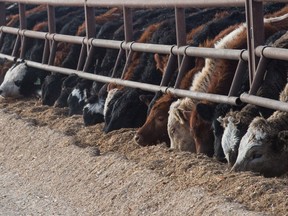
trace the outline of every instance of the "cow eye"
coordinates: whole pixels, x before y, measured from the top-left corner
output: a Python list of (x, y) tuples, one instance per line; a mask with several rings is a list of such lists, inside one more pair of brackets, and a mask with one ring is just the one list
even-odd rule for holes
[(257, 159), (262, 157), (262, 154), (258, 153), (254, 153), (252, 156), (253, 161), (255, 159)]
[(159, 116), (158, 119), (159, 121), (163, 121), (164, 119), (164, 117), (163, 116)]
[(175, 132), (175, 128), (171, 128), (170, 132), (172, 133), (170, 134), (174, 134)]
[(14, 82), (17, 87), (20, 87), (21, 83), (21, 81), (19, 80), (15, 81)]

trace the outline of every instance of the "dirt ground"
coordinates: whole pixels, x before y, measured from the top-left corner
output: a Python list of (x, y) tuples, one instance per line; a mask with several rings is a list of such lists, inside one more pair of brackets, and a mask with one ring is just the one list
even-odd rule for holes
[(84, 127), (82, 116), (67, 116), (67, 109), (54, 108), (42, 105), (38, 99), (26, 99), (14, 100), (0, 100), (0, 134), (1, 138), (0, 149), (0, 215), (278, 215), (288, 215), (288, 174), (277, 178), (265, 178), (256, 174), (247, 172), (239, 173), (231, 172), (228, 166), (206, 156), (170, 150), (164, 144), (148, 147), (141, 147), (135, 144), (133, 140), (135, 129), (123, 129), (106, 134), (102, 132), (103, 124), (88, 127)]

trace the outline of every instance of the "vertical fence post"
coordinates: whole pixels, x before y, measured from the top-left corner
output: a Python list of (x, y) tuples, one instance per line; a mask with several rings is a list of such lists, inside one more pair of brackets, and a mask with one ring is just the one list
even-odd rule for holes
[[(125, 43), (131, 42), (133, 39), (133, 21), (132, 12), (130, 8), (124, 7), (123, 8), (124, 28), (124, 31)], [(134, 52), (132, 49), (132, 47), (133, 41), (130, 45), (130, 49), (128, 50), (126, 50), (126, 61), (122, 72), (121, 79), (123, 79), (125, 75), (127, 68), (128, 68)]]
[(0, 2), (0, 26), (2, 26), (6, 24), (6, 15), (5, 4), (6, 3)]
[[(26, 24), (25, 11), (25, 4), (19, 3), (19, 14), (20, 26), (20, 30), (26, 28)], [(12, 54), (12, 56), (16, 57), (18, 55), (20, 46), (21, 46), (21, 37), (18, 33), (13, 49)], [(21, 56), (23, 53), (24, 52), (21, 52)]]
[[(183, 8), (175, 8), (175, 21), (176, 29), (177, 47), (178, 47), (186, 45), (186, 26), (185, 13), (185, 9)], [(183, 56), (179, 55), (178, 56), (178, 67), (179, 69), (182, 61)]]
[(263, 16), (264, 18), (263, 11), (263, 3), (261, 2), (257, 2), (253, 0), (246, 0), (245, 8), (246, 12), (247, 30), (247, 40), (249, 59), (248, 58), (249, 75), (250, 85), (251, 85), (254, 78), (257, 64), (259, 60), (259, 59), (255, 54), (255, 48), (259, 45), (264, 43), (264, 27)]
[[(27, 23), (25, 14), (26, 10), (25, 6), (24, 4), (20, 4), (20, 29), (26, 29), (27, 27)], [(24, 35), (22, 36), (21, 37), (21, 45), (20, 54), (20, 58), (24, 58), (26, 50), (26, 48), (27, 42), (26, 44), (27, 39)]]
[[(6, 14), (5, 3), (1, 2), (0, 3), (0, 26), (2, 26), (6, 25)], [(2, 32), (0, 32), (0, 48), (1, 50), (4, 40), (4, 35), (6, 35)]]
[[(124, 7), (123, 8), (124, 24), (124, 30), (125, 42), (127, 43), (133, 41), (133, 23), (132, 12), (130, 8)], [(128, 52), (126, 52), (126, 55), (128, 55)]]
[[(48, 23), (49, 33), (51, 34), (56, 33), (56, 29), (55, 12), (55, 8), (53, 6), (49, 5), (48, 8)], [(55, 56), (56, 54), (57, 43), (53, 38), (52, 42), (49, 42), (50, 52), (48, 63), (48, 65), (53, 65), (54, 63)]]
[[(92, 41), (88, 39), (94, 38), (96, 33), (95, 22), (95, 12), (94, 7), (87, 7), (87, 5), (85, 5), (85, 17), (86, 35), (87, 41)], [(83, 69), (83, 71), (88, 71), (93, 59), (93, 57), (95, 54), (95, 50), (96, 48), (91, 45), (88, 42), (86, 47), (87, 51), (87, 56)]]

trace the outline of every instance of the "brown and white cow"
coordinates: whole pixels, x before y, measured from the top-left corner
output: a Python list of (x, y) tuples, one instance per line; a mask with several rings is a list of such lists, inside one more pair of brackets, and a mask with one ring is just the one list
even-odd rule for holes
[[(246, 133), (241, 140), (238, 151), (237, 159), (232, 169), (232, 170), (237, 171), (251, 171), (260, 173), (266, 176), (278, 176), (288, 171), (288, 112), (280, 111), (276, 111), (267, 119), (260, 117), (256, 117), (250, 124)], [(280, 101), (288, 103), (288, 85), (287, 83), (284, 89), (280, 95)], [(288, 63), (286, 60), (286, 73), (288, 73)]]

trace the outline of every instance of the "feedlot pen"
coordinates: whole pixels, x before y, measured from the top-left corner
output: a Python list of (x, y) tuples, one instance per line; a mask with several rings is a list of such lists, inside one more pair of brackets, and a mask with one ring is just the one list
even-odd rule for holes
[[(105, 82), (110, 82), (154, 92), (170, 92), (179, 96), (232, 104), (248, 103), (288, 111), (287, 103), (254, 96), (263, 78), (267, 58), (288, 60), (288, 50), (264, 46), (262, 6), (266, 2), (282, 2), (280, 1), (240, 0), (208, 0), (202, 1), (184, 0), (172, 1), (146, 0), (145, 4), (127, 0), (111, 1), (103, 0), (70, 0), (54, 1), (19, 0), (20, 29), (6, 26), (5, 4), (17, 1), (0, 1), (0, 48), (8, 34), (17, 35), (12, 54), (0, 54), (0, 58), (11, 60), (25, 56), (26, 38), (43, 39), (45, 46), (41, 63), (27, 60), (29, 66), (58, 73), (69, 74), (74, 73), (83, 78)], [(8, 101), (0, 104), (1, 109), (0, 126), (1, 137), (4, 141), (0, 144), (1, 158), (1, 190), (0, 207), (3, 215), (27, 214), (106, 215), (234, 215), (286, 215), (288, 210), (287, 174), (278, 178), (266, 178), (248, 172), (240, 173), (229, 172), (227, 165), (202, 155), (191, 154), (186, 152), (174, 152), (160, 145), (143, 148), (133, 142), (133, 132), (126, 128), (104, 135), (100, 125), (83, 128), (82, 119), (78, 116), (62, 119), (63, 110), (44, 106), (35, 106), (40, 102), (30, 101)], [(187, 46), (185, 31), (185, 9), (195, 7), (233, 7), (246, 7), (248, 50), (213, 49)], [(128, 58), (135, 52), (149, 52), (169, 55), (169, 62), (160, 86), (124, 80), (119, 77), (108, 77), (87, 73), (93, 55), (102, 47), (120, 50), (115, 60), (114, 71), (122, 56), (126, 55), (127, 62), (122, 74), (130, 63)], [(187, 71), (187, 65), (191, 56), (221, 58), (239, 61), (234, 80), (228, 95), (218, 95), (178, 89), (180, 81)], [(161, 8), (164, 7), (175, 8), (177, 44), (173, 45), (137, 43), (133, 41), (132, 34), (133, 9), (138, 8)], [(123, 11), (125, 30), (125, 41), (120, 41), (92, 38), (96, 31), (93, 21), (94, 12), (99, 7), (120, 7)], [(85, 7), (86, 37), (62, 35), (55, 32), (55, 7), (69, 6)], [(77, 70), (53, 66), (58, 42), (65, 42), (82, 45)], [(26, 29), (25, 7), (31, 4), (47, 4), (47, 13), (49, 25), (49, 32), (35, 32)], [(249, 93), (244, 93), (238, 97), (235, 96), (240, 84), (242, 71), (248, 66), (251, 87)], [(98, 148), (78, 148), (70, 143), (84, 142), (94, 140)], [(176, 66), (180, 69), (175, 86), (168, 87), (168, 81)], [(100, 149), (101, 157), (95, 157), (98, 153)], [(18, 118), (19, 112), (24, 121)], [(62, 134), (77, 136), (66, 136)]]

